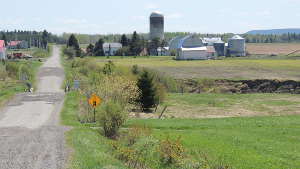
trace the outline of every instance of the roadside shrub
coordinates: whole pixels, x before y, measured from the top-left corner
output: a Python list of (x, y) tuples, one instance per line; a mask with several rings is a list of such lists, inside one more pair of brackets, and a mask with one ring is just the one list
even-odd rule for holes
[(8, 76), (12, 77), (13, 78), (17, 78), (19, 73), (19, 64), (18, 64), (14, 62), (7, 62), (6, 65), (6, 70), (8, 74)]
[(4, 66), (0, 65), (0, 80), (1, 80), (5, 81), (8, 76), (8, 73), (6, 71)]
[(167, 137), (167, 138), (161, 141), (160, 144), (159, 150), (160, 154), (160, 159), (162, 163), (163, 164), (167, 166), (173, 165), (180, 164), (181, 159), (185, 158), (184, 157), (185, 151), (180, 139), (180, 138), (174, 141)]
[(103, 73), (107, 75), (110, 75), (114, 73), (112, 72), (114, 72), (116, 67), (115, 66), (113, 62), (112, 61), (108, 61), (110, 62), (106, 63), (103, 69)]
[(100, 111), (98, 119), (99, 118), (100, 125), (103, 127), (104, 135), (109, 138), (116, 138), (119, 129), (124, 123), (127, 119), (128, 116), (126, 112), (122, 106), (116, 102), (110, 101), (108, 101), (102, 105)]
[(73, 48), (64, 48), (63, 50), (63, 54), (67, 56), (69, 60), (70, 59), (74, 59), (76, 57), (77, 53), (75, 49)]
[(135, 81), (131, 80), (126, 77), (122, 76), (105, 76), (100, 79), (99, 78), (99, 82), (97, 86), (95, 86), (95, 89), (100, 97), (105, 100), (112, 100), (112, 101), (120, 103), (123, 107), (127, 107), (129, 103), (130, 104), (133, 105), (135, 104), (135, 100), (137, 100), (139, 93), (138, 88)]
[(20, 77), (23, 75), (21, 74), (26, 75), (27, 79), (27, 80), (31, 81), (33, 78), (33, 72), (32, 74), (31, 69), (29, 65), (26, 64), (22, 65), (19, 67), (19, 77)]
[(146, 137), (150, 136), (152, 132), (151, 129), (144, 126), (132, 126), (134, 127), (130, 128), (126, 137), (127, 143), (128, 146), (132, 146), (133, 145), (142, 137)]
[(135, 75), (139, 74), (139, 70), (138, 65), (133, 65), (131, 70), (134, 75)]
[(50, 48), (44, 49), (37, 48), (37, 50), (36, 48), (32, 54), (33, 57), (45, 58), (49, 57), (51, 50), (50, 52)]

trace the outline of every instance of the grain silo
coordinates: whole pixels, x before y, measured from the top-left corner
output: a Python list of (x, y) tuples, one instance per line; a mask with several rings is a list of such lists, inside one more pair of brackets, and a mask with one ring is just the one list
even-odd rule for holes
[(163, 38), (164, 40), (164, 18), (163, 14), (162, 14), (158, 12), (153, 12), (150, 16), (150, 40), (152, 40), (156, 38), (158, 38), (162, 40)]
[(225, 44), (220, 38), (219, 40), (213, 43), (213, 45), (215, 49), (218, 56), (225, 56)]
[(231, 56), (245, 56), (246, 54), (246, 52), (245, 39), (238, 35), (236, 35), (234, 36), (228, 40), (228, 55)]

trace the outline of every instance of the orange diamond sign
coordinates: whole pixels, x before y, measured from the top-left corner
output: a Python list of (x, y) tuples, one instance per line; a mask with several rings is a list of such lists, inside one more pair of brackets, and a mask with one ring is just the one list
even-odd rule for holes
[(101, 100), (100, 97), (99, 97), (95, 94), (93, 94), (89, 99), (88, 101), (91, 106), (95, 108), (96, 107), (100, 105), (101, 104)]

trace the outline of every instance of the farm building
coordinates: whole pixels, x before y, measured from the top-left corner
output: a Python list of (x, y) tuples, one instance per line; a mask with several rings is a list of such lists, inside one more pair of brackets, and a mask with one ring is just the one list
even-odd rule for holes
[(10, 41), (8, 44), (8, 48), (11, 49), (24, 49), (29, 48), (28, 42), (26, 41)]
[(122, 44), (120, 43), (104, 43), (103, 45), (103, 49), (106, 56), (112, 56), (116, 55), (117, 51), (122, 48)]
[(150, 19), (150, 40), (152, 40), (156, 38), (159, 38), (160, 40), (164, 39), (164, 15), (162, 13), (158, 12), (153, 12), (152, 14), (151, 12)]
[(5, 41), (4, 40), (0, 40), (0, 60), (6, 59), (6, 52)]
[(198, 37), (195, 35), (190, 35), (185, 37), (180, 40), (177, 49), (177, 54), (176, 59), (179, 60), (201, 60), (214, 59), (215, 53), (216, 53), (213, 46), (207, 47), (209, 46), (204, 46), (203, 40)]
[(234, 36), (228, 40), (228, 44), (227, 55), (230, 56), (235, 56), (239, 57), (242, 56), (246, 56), (246, 44), (245, 39), (238, 35), (236, 35)]

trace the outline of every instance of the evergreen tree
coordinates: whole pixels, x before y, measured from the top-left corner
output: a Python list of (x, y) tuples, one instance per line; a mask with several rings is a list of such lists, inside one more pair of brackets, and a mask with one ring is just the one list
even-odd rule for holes
[(152, 40), (149, 47), (150, 49), (151, 56), (152, 55), (158, 56), (158, 50), (157, 50), (160, 46), (161, 48), (161, 43), (160, 38), (156, 38)]
[(42, 46), (45, 50), (47, 48), (48, 42), (49, 36), (48, 38), (49, 35), (47, 34), (49, 34), (45, 29), (42, 34)]
[(105, 56), (103, 46), (104, 42), (103, 39), (99, 39), (98, 42), (96, 42), (94, 49), (94, 55), (97, 56)]
[(156, 98), (157, 100), (156, 93), (156, 87), (155, 87), (153, 78), (148, 71), (144, 71), (138, 80), (137, 85), (140, 91), (140, 96), (139, 94), (138, 102), (140, 103), (143, 110), (144, 111), (149, 111), (151, 107), (152, 108), (156, 106)]
[(69, 38), (67, 45), (68, 48), (72, 48), (76, 51), (76, 55), (77, 57), (81, 56), (81, 51), (78, 40), (77, 39), (73, 33)]
[(125, 34), (124, 33), (121, 37), (120, 43), (121, 43), (123, 47), (125, 47), (129, 45), (129, 40)]
[(67, 47), (72, 47), (77, 50), (78, 48), (79, 50), (79, 43), (77, 39), (74, 34), (71, 34), (69, 38), (67, 43)]
[(134, 31), (130, 44), (130, 53), (134, 56), (138, 56), (141, 52), (143, 48), (142, 49), (142, 44), (139, 36), (136, 31)]

